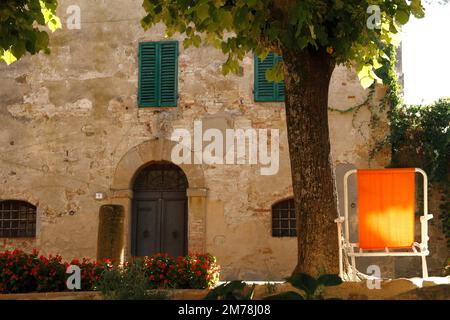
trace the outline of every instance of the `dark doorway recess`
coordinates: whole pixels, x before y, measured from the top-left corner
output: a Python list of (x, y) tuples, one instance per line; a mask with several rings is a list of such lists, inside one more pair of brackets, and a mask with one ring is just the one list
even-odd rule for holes
[(187, 195), (188, 181), (183, 171), (177, 166), (169, 162), (154, 162), (140, 170), (135, 179), (133, 188), (132, 233), (132, 254), (135, 256), (146, 256), (158, 253), (167, 253), (171, 256), (175, 257), (187, 254)]

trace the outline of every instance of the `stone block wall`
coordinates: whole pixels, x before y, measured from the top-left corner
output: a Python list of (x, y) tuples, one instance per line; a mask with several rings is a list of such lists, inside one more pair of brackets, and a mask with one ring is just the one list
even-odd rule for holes
[[(297, 243), (295, 238), (275, 238), (271, 236), (271, 205), (292, 196), (284, 107), (283, 103), (255, 103), (253, 95), (253, 57), (249, 54), (242, 62), (242, 74), (223, 76), (219, 70), (226, 57), (214, 48), (206, 46), (185, 49), (180, 45), (178, 107), (164, 108), (137, 108), (138, 59), (137, 52), (139, 42), (164, 40), (164, 26), (158, 25), (145, 33), (138, 22), (144, 15), (140, 0), (129, 0), (126, 5), (120, 0), (62, 0), (58, 9), (64, 28), (51, 35), (51, 55), (28, 56), (8, 67), (0, 65), (0, 199), (19, 199), (28, 201), (38, 207), (37, 236), (33, 239), (0, 239), (0, 249), (20, 247), (28, 250), (35, 247), (46, 253), (59, 253), (68, 259), (79, 256), (97, 257), (100, 208), (104, 205), (118, 205), (124, 208), (124, 244), (120, 256), (125, 259), (130, 251), (130, 216), (132, 193), (131, 188), (134, 174), (147, 163), (154, 160), (170, 160), (171, 144), (169, 140), (173, 130), (182, 128), (193, 132), (194, 121), (201, 120), (205, 128), (229, 129), (263, 128), (280, 130), (280, 166), (277, 175), (261, 176), (259, 165), (182, 165), (189, 182), (188, 197), (189, 232), (188, 245), (190, 251), (207, 251), (216, 256), (223, 269), (223, 279), (272, 280), (280, 279), (291, 272), (296, 263)], [(372, 159), (369, 152), (389, 131), (385, 114), (376, 107), (386, 91), (379, 85), (365, 105), (350, 112), (329, 111), (329, 121), (334, 163), (359, 167), (383, 167), (390, 162), (389, 148), (380, 152)], [(354, 71), (339, 65), (333, 75), (330, 88), (330, 107), (342, 111), (367, 101), (369, 92), (362, 89)], [(81, 9), (81, 30), (70, 30), (65, 27), (66, 10), (69, 5), (78, 5)], [(104, 193), (105, 199), (95, 200), (94, 193)], [(184, 40), (176, 34), (172, 40)]]

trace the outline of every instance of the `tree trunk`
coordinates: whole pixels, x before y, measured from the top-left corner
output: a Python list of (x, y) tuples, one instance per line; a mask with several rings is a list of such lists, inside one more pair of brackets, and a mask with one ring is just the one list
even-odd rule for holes
[(328, 96), (330, 79), (335, 66), (335, 61), (324, 48), (317, 50), (313, 49), (295, 50), (283, 48), (282, 52), (285, 68), (285, 86), (287, 127), (297, 222), (298, 244), (298, 263), (294, 272), (304, 272), (314, 276), (324, 273), (338, 273), (338, 257), (337, 228), (334, 220), (337, 216), (337, 198), (331, 154), (328, 124)]

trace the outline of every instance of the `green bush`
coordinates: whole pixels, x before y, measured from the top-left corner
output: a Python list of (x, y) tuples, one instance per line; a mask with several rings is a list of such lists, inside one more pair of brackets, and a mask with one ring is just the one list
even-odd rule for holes
[(443, 273), (442, 271), (444, 277), (446, 276), (450, 276), (450, 258), (448, 259), (447, 260), (445, 267), (444, 265), (443, 271)]
[(241, 281), (230, 281), (232, 282), (227, 282), (217, 287), (212, 290), (205, 296), (203, 300), (252, 300), (254, 295), (255, 285), (251, 287), (247, 286), (245, 282)]
[[(69, 263), (63, 261), (60, 255), (46, 257), (38, 254), (37, 249), (29, 254), (19, 250), (0, 252), (0, 293), (15, 293), (63, 291), (67, 290), (66, 281), (69, 275), (65, 273), (69, 265), (76, 265), (80, 267), (81, 275), (81, 291), (97, 290), (99, 285), (110, 293), (114, 291), (114, 281), (121, 279), (117, 284), (118, 294), (122, 297), (130, 296), (144, 298), (148, 296), (148, 290), (153, 289), (179, 288), (184, 289), (203, 289), (213, 287), (219, 279), (220, 266), (216, 263), (216, 258), (208, 254), (193, 254), (175, 259), (163, 254), (157, 254), (130, 262), (126, 262), (123, 267), (113, 266), (109, 260), (97, 261), (91, 261), (86, 258), (74, 259)], [(158, 293), (155, 297), (163, 297)]]
[(450, 98), (445, 99), (441, 99), (430, 105), (402, 105), (391, 111), (391, 140), (393, 152), (393, 165), (406, 166), (417, 166), (423, 168), (428, 174), (431, 181), (448, 181), (449, 177), (450, 149)]
[[(20, 250), (0, 252), (0, 293), (7, 293), (46, 292), (67, 291), (66, 282), (68, 275), (66, 271), (70, 263), (62, 261), (62, 257), (58, 255), (55, 256), (51, 255), (47, 256), (39, 255), (38, 251), (34, 249), (32, 253), (26, 253)], [(81, 264), (76, 258), (71, 263), (71, 264), (80, 266), (82, 290), (89, 291), (95, 289), (96, 284), (104, 270), (113, 267), (108, 261), (91, 261), (83, 257)]]
[(144, 272), (149, 279), (151, 288), (166, 288), (189, 289), (204, 289), (212, 287), (218, 282), (219, 278), (220, 267), (217, 263), (215, 257), (209, 254), (190, 254), (184, 257), (180, 256), (176, 260), (170, 257), (166, 254), (155, 254), (142, 260)]
[(141, 260), (136, 261), (128, 264), (121, 269), (117, 268), (109, 270), (105, 270), (99, 283), (98, 288), (107, 300), (164, 300), (169, 298), (168, 294), (162, 291), (148, 290), (153, 287), (151, 281), (148, 276)]
[(331, 274), (325, 274), (318, 277), (317, 279), (304, 273), (297, 273), (286, 279), (291, 285), (300, 290), (304, 293), (300, 294), (294, 291), (283, 292), (279, 294), (266, 297), (264, 300), (319, 300), (324, 299), (322, 290), (324, 286), (336, 286), (341, 284), (342, 282), (341, 278), (337, 275)]

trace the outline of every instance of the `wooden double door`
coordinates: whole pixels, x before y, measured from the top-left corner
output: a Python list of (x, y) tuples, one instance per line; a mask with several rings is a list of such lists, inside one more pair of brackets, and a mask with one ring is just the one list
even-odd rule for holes
[(132, 242), (133, 240), (132, 251), (134, 256), (146, 256), (158, 253), (166, 253), (174, 257), (186, 255), (187, 251), (187, 198), (186, 194), (187, 182), (186, 178), (181, 170), (174, 165), (166, 163), (152, 165), (141, 172), (136, 179), (133, 197), (133, 212), (132, 221), (133, 233)]

